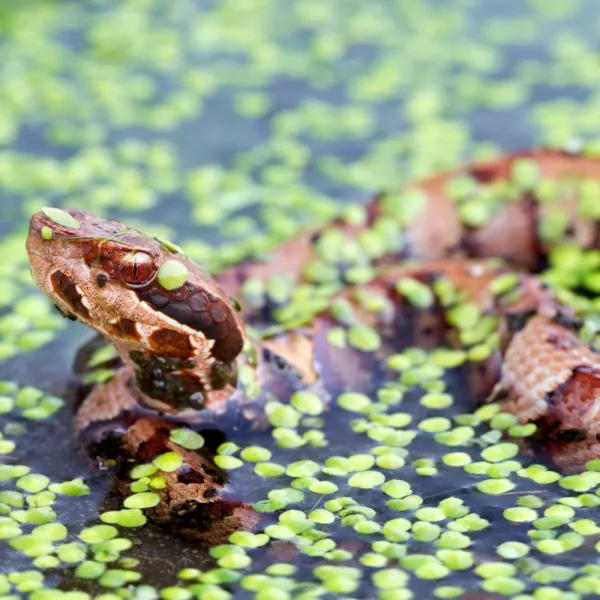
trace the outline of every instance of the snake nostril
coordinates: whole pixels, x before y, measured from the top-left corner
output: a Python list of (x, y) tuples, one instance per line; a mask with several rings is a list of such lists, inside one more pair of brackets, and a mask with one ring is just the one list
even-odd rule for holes
[(108, 280), (108, 276), (104, 273), (98, 273), (96, 276), (96, 283), (99, 288), (103, 288), (105, 284), (106, 284)]

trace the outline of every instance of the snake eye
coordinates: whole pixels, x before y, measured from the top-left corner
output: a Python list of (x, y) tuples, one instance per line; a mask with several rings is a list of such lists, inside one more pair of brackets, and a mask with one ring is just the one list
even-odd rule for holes
[(119, 274), (122, 281), (129, 286), (134, 287), (145, 285), (151, 281), (156, 276), (156, 271), (153, 258), (148, 253), (136, 251), (128, 254), (121, 260), (119, 268)]

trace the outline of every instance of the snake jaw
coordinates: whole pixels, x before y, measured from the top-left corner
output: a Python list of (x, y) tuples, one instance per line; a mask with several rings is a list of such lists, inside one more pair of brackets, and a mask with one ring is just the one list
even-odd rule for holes
[[(27, 245), (34, 282), (58, 307), (61, 312), (71, 315), (96, 331), (116, 346), (123, 360), (135, 373), (140, 390), (148, 405), (171, 411), (220, 403), (235, 390), (235, 369), (230, 369), (232, 376), (223, 380), (221, 373), (214, 372), (213, 365), (233, 365), (245, 342), (244, 326), (227, 296), (207, 273), (180, 254), (177, 248), (113, 221), (108, 221), (81, 210), (60, 211), (53, 208), (52, 216), (58, 215), (58, 222), (42, 211), (32, 215)], [(161, 280), (160, 269), (167, 263), (176, 268), (176, 276)]]

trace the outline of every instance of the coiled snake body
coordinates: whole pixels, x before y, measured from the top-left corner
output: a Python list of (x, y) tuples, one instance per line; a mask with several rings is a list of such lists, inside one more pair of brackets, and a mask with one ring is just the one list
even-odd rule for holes
[[(148, 511), (151, 517), (189, 536), (218, 541), (235, 529), (255, 527), (258, 517), (215, 464), (209, 447), (193, 451), (179, 446), (168, 435), (177, 423), (219, 422), (236, 414), (249, 430), (268, 427), (261, 407), (265, 397), (276, 397), (285, 404), (294, 390), (311, 389), (327, 400), (331, 388), (372, 392), (374, 377), (394, 379), (388, 358), (410, 345), (430, 350), (442, 345), (458, 350), (474, 399), (493, 399), (522, 423), (537, 423), (541, 447), (561, 469), (575, 470), (600, 453), (600, 365), (596, 351), (580, 335), (581, 321), (579, 312), (533, 274), (544, 267), (553, 248), (560, 246), (594, 249), (600, 245), (600, 230), (593, 191), (600, 188), (600, 163), (595, 159), (542, 149), (476, 164), (408, 186), (398, 193), (382, 195), (367, 205), (361, 219), (340, 219), (321, 230), (300, 236), (277, 249), (267, 261), (250, 261), (231, 267), (214, 280), (171, 243), (151, 238), (120, 223), (101, 219), (81, 210), (46, 209), (32, 216), (27, 244), (34, 281), (64, 315), (87, 324), (115, 346), (124, 365), (109, 382), (96, 386), (77, 411), (76, 428), (81, 433), (119, 431), (117, 454), (141, 464), (168, 450), (177, 451), (184, 459), (178, 470), (166, 474), (159, 504)], [(286, 301), (255, 298), (240, 311), (230, 297), (243, 297), (251, 283), (258, 290), (276, 273), (284, 273), (297, 287)], [(244, 323), (264, 332), (260, 338), (249, 339)]]

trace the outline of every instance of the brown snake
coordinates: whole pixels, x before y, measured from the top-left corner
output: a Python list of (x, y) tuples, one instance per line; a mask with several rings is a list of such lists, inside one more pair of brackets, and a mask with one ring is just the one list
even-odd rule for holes
[[(229, 498), (224, 474), (215, 466), (209, 453), (180, 449), (167, 438), (172, 424), (158, 413), (172, 413), (176, 419), (219, 419), (227, 404), (248, 409), (244, 418), (262, 428), (260, 410), (248, 400), (248, 384), (237, 381), (238, 370), (250, 373), (261, 389), (277, 393), (280, 401), (286, 402), (292, 390), (304, 387), (325, 391), (335, 385), (350, 389), (368, 389), (372, 374), (385, 357), (409, 345), (432, 349), (442, 344), (457, 348), (466, 345), (458, 328), (447, 319), (450, 303), (438, 296), (420, 308), (409, 301), (398, 285), (399, 280), (417, 281), (430, 289), (443, 279), (462, 303), (473, 305), (496, 324), (487, 337), (491, 350), (478, 358), (475, 352), (465, 367), (473, 394), (480, 399), (491, 397), (524, 423), (535, 422), (542, 434), (542, 445), (557, 465), (572, 471), (600, 453), (600, 364), (596, 352), (578, 337), (577, 313), (557, 300), (553, 291), (528, 272), (543, 267), (552, 246), (540, 236), (539, 226), (550, 211), (561, 210), (567, 222), (560, 243), (576, 243), (583, 248), (600, 248), (599, 222), (580, 216), (578, 193), (566, 183), (549, 203), (540, 200), (539, 182), (600, 181), (599, 161), (545, 149), (473, 165), (408, 186), (423, 199), (414, 215), (408, 218), (392, 195), (380, 197), (367, 206), (365, 221), (359, 224), (339, 220), (320, 232), (301, 235), (279, 248), (267, 262), (249, 261), (228, 269), (215, 280), (170, 244), (147, 236), (120, 223), (101, 219), (81, 210), (69, 210), (72, 220), (50, 210), (32, 216), (27, 245), (34, 281), (62, 313), (91, 327), (116, 347), (124, 366), (109, 383), (95, 387), (77, 413), (76, 426), (81, 432), (97, 421), (107, 423), (125, 412), (130, 415), (122, 441), (124, 452), (140, 464), (166, 449), (176, 449), (185, 459), (180, 471), (170, 474), (159, 505), (149, 512), (157, 521), (176, 526), (176, 514), (192, 516), (177, 527), (186, 535), (219, 539), (233, 529), (254, 527), (257, 517), (243, 502)], [(265, 282), (274, 273), (285, 272), (310, 294), (309, 266), (324, 262), (319, 246), (331, 231), (350, 241), (370, 239), (376, 247), (368, 258), (374, 274), (365, 282), (353, 283), (343, 260), (332, 261), (340, 276), (311, 315), (250, 343), (243, 322), (259, 326), (272, 323), (275, 306), (246, 306), (240, 314), (230, 296), (240, 297), (243, 283), (251, 279)], [(538, 183), (513, 187), (479, 227), (460, 222), (459, 205), (447, 190), (460, 174), (482, 190), (509, 181), (517, 160), (525, 159), (538, 170)], [(371, 352), (328, 343), (328, 334), (340, 324), (331, 306), (342, 300), (353, 309), (353, 321), (379, 332), (384, 344)], [(493, 291), (499, 276), (516, 273), (516, 288)], [(378, 311), (370, 309), (364, 298), (382, 298)], [(211, 529), (201, 524), (210, 515)]]

